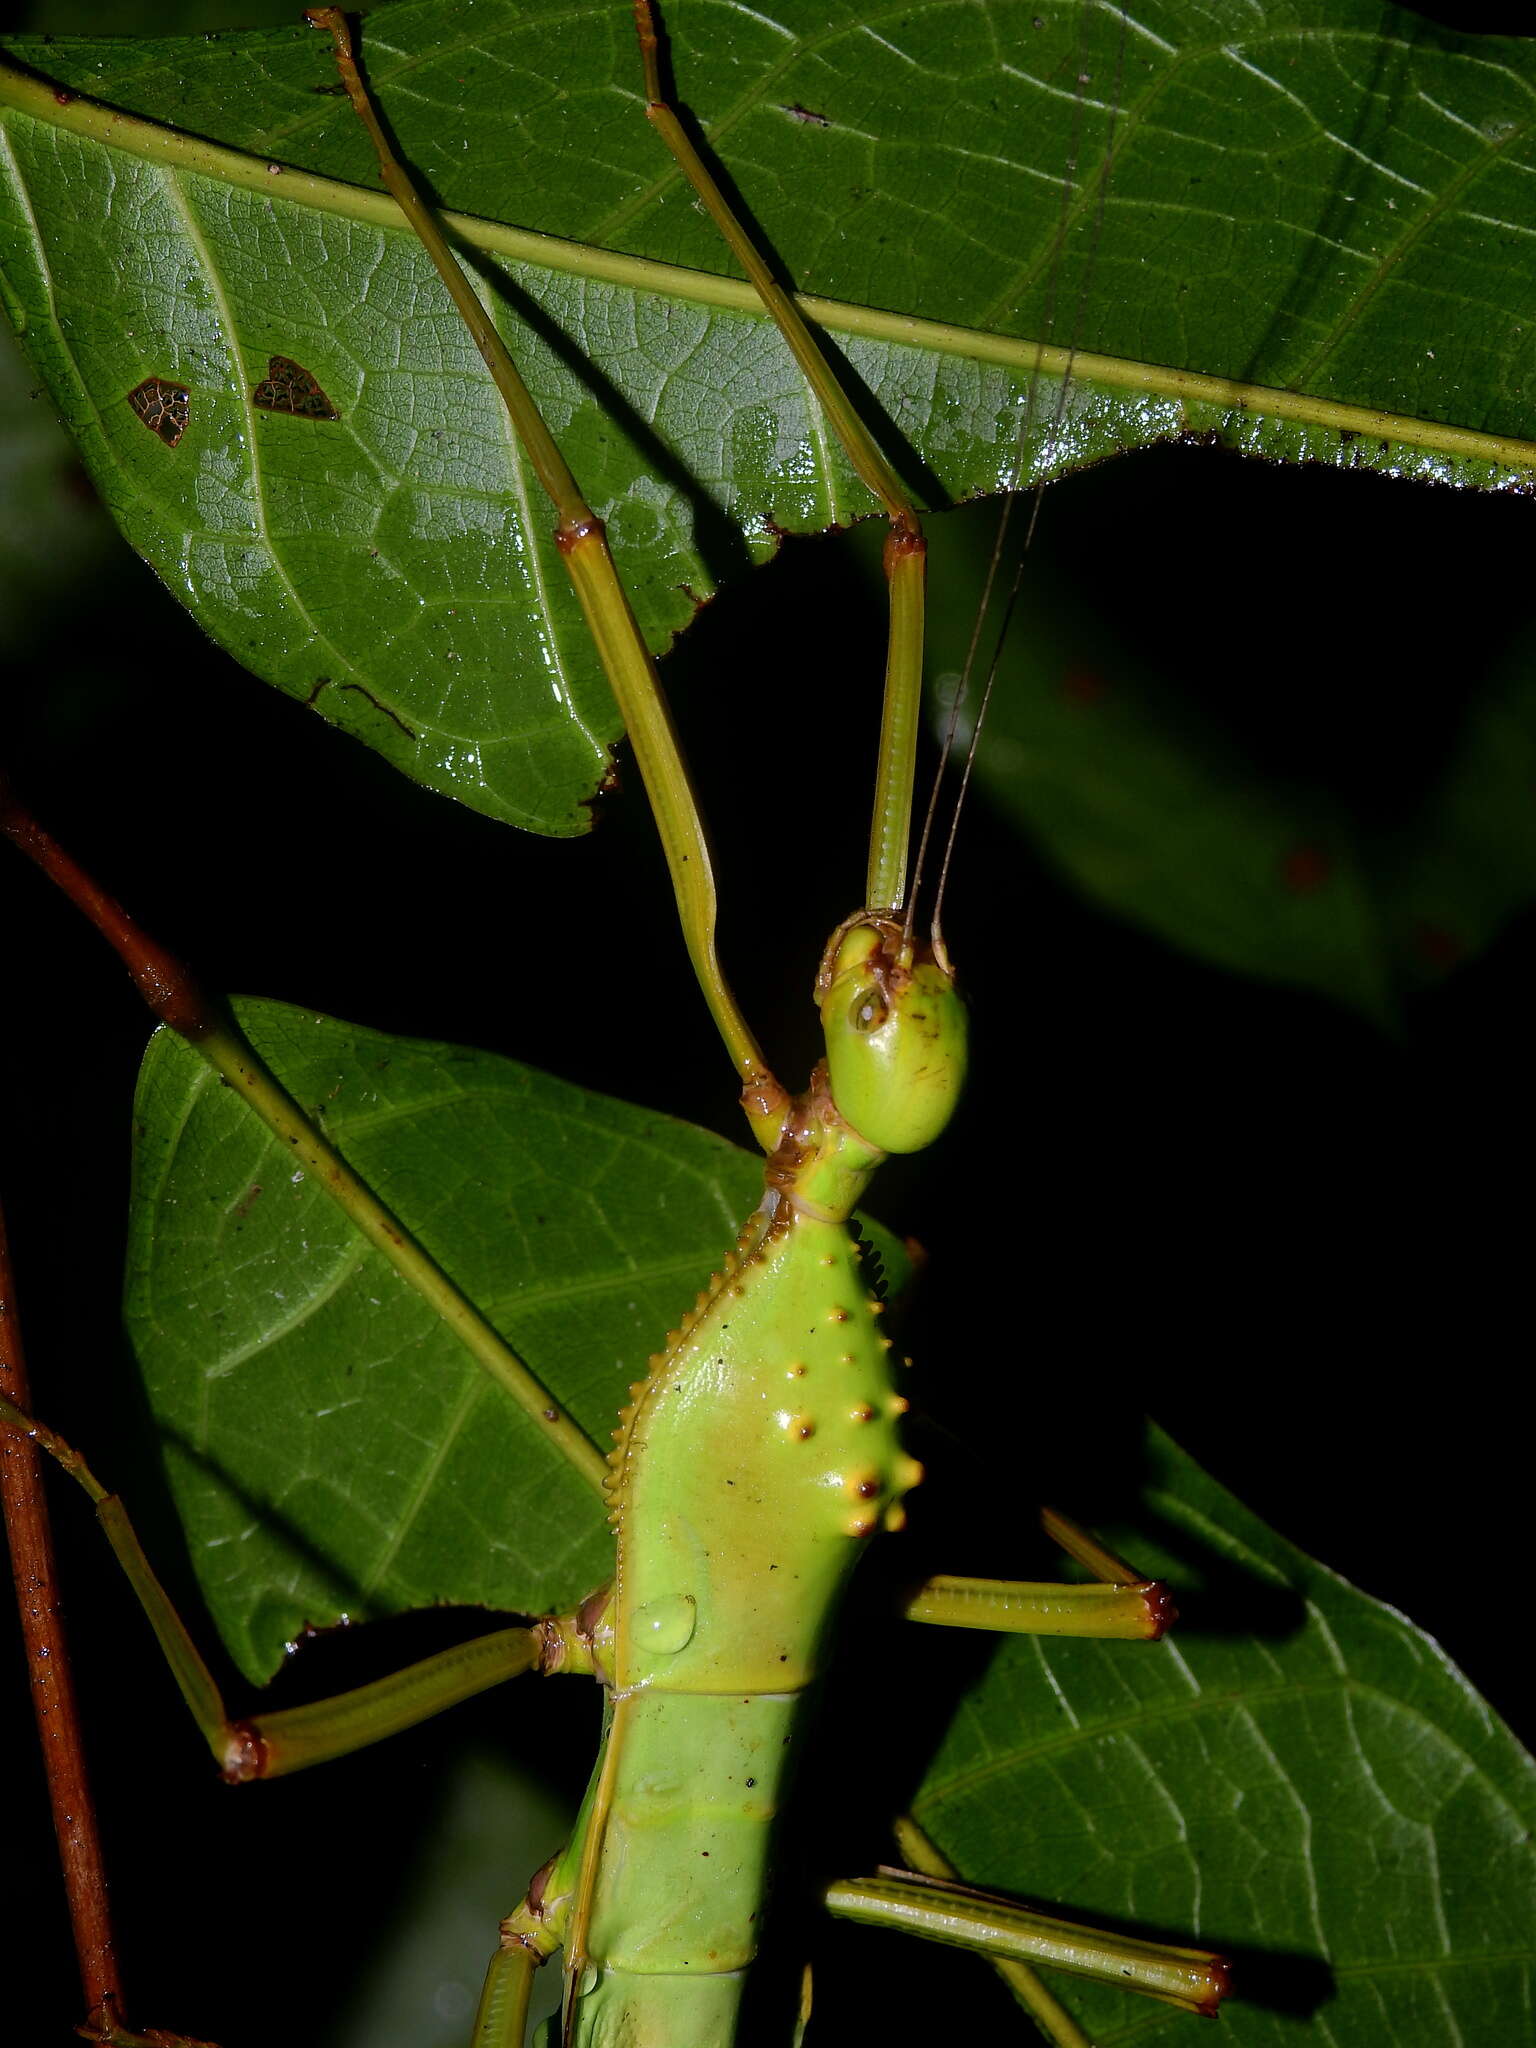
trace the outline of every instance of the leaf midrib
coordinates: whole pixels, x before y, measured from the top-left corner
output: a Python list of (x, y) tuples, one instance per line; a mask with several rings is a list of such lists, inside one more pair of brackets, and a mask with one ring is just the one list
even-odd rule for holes
[[(811, 321), (833, 334), (952, 356), (1025, 374), (1070, 375), (1078, 382), (1305, 424), (1536, 473), (1536, 441), (1472, 431), (1447, 424), (1172, 367), (1070, 349), (810, 294), (798, 294), (798, 303)], [(385, 194), (286, 166), (76, 96), (61, 105), (48, 83), (0, 60), (0, 107), (127, 155), (398, 234), (409, 235), (394, 202)], [(697, 304), (760, 321), (768, 319), (750, 283), (460, 213), (441, 216), (451, 235), (488, 255), (579, 278)]]
[[(1142, 1704), (1130, 1715), (1088, 1724), (1019, 1747), (953, 1773), (950, 1777), (926, 1781), (913, 1809), (922, 1814), (998, 1776), (1092, 1743), (1161, 1726), (1169, 1726), (1211, 1711), (1251, 1711), (1256, 1707), (1335, 1694), (1383, 1702), (1393, 1711), (1430, 1730), (1444, 1750), (1459, 1759), (1468, 1775), (1483, 1785), (1519, 1835), (1528, 1831), (1524, 1817), (1507, 1793), (1448, 1730), (1407, 1701), (1345, 1668), (1319, 1680), (1288, 1680), (1269, 1687), (1235, 1691), (1206, 1689), (1197, 1696), (1156, 1705)], [(1320, 1618), (1309, 1601), (1309, 1620)]]

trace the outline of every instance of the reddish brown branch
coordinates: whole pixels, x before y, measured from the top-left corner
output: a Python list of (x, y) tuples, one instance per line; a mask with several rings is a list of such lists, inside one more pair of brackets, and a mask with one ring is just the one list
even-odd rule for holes
[(84, 914), (120, 956), (149, 1008), (180, 1035), (195, 1041), (215, 1026), (216, 1014), (187, 968), (139, 927), (123, 908), (51, 837), (14, 794), (7, 779), (0, 774), (0, 831), (36, 864)]
[[(103, 2039), (120, 2025), (121, 1994), (107, 1900), (104, 1864), (90, 1791), (58, 1591), (51, 1531), (41, 1481), (40, 1456), (31, 1443), (0, 1431), (0, 1489), (32, 1696), (89, 2025)], [(30, 1413), (30, 1401), (3, 1210), (0, 1210), (0, 1388), (15, 1405)]]
[[(126, 2025), (107, 1897), (105, 1867), (90, 1789), (60, 1603), (51, 1531), (36, 1447), (8, 1430), (0, 1430), (0, 1491), (34, 1707), (87, 2014), (78, 2031), (84, 2038), (116, 2048), (213, 2048), (161, 2028), (137, 2034)], [(218, 1016), (184, 966), (146, 934), (39, 825), (0, 776), (0, 831), (40, 867), (115, 948), (153, 1013), (184, 1036), (196, 1041), (216, 1025)], [(4, 1216), (0, 1208), (0, 1392), (28, 1415), (31, 1407)]]

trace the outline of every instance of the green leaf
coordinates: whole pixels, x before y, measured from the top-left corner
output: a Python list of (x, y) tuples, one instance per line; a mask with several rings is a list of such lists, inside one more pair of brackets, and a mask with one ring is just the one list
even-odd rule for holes
[[(227, 1646), (248, 1677), (265, 1682), (303, 1628), (449, 1602), (527, 1613), (570, 1604), (612, 1573), (612, 1542), (600, 1500), (313, 1181), (296, 1172), (286, 1149), (182, 1040), (163, 1030), (152, 1040), (140, 1082), (126, 1314), (200, 1586)], [(762, 1162), (712, 1134), (471, 1049), (387, 1036), (275, 1003), (244, 1001), (238, 1013), (251, 1042), (299, 1102), (594, 1440), (605, 1448), (627, 1388), (713, 1271), (762, 1191)], [(877, 1230), (876, 1251), (897, 1285), (906, 1267), (899, 1246)]]
[[(895, 23), (856, 7), (795, 0), (776, 19), (680, 0), (668, 17), (679, 87), (785, 267), (802, 287), (930, 499), (959, 498), (1160, 439), (1201, 434), (1255, 452), (1501, 487), (1528, 477), (1531, 239), (1520, 226), (1529, 159), (1530, 44), (1454, 35), (1369, 0), (1270, 0), (1266, 8), (1157, 0), (1121, 32), (1115, 9), (917, 6)], [(482, 372), (412, 241), (377, 194), (366, 140), (335, 89), (322, 40), (299, 29), (160, 43), (14, 43), (15, 56), (61, 88), (1, 76), (0, 263), (8, 305), (127, 535), (237, 657), (435, 788), (539, 830), (572, 831), (605, 769), (616, 729), (535, 497)], [(406, 155), (440, 201), (481, 218), (458, 223), (561, 443), (610, 529), (648, 640), (663, 646), (724, 574), (771, 549), (776, 533), (845, 521), (869, 509), (771, 333), (641, 118), (628, 8), (532, 13), (502, 0), (402, 0), (364, 29), (370, 75)], [(340, 418), (291, 417), (252, 403), (276, 355), (301, 363)], [(171, 447), (127, 402), (148, 377), (187, 391), (188, 425)], [(1027, 338), (1053, 332), (1085, 355), (1063, 420)], [(1109, 151), (1113, 178), (1076, 181), (1060, 238), (1062, 164), (1098, 165)], [(575, 239), (557, 247), (496, 224), (510, 221)], [(74, 91), (143, 116), (143, 126), (109, 117)]]
[[(1237, 2048), (1323, 2038), (1338, 2048), (1443, 2048), (1524, 2038), (1536, 1931), (1531, 1835), (1536, 1821), (1536, 1766), (1429, 1637), (1287, 1544), (1154, 1430), (1148, 1434), (1146, 1490), (1121, 1539), (1140, 1568), (1168, 1578), (1184, 1618), (1174, 1635), (1155, 1647), (1005, 1639), (950, 1725), (914, 1803), (917, 1819), (972, 1884), (1048, 1899), (1071, 1916), (1110, 1920), (1239, 1953), (1238, 1997), (1222, 2011), (1222, 2040)], [(1144, 2000), (1053, 1979), (1097, 2044), (1187, 2042), (1190, 2021)], [(1275, 1988), (1288, 1987), (1289, 2012), (1267, 2007)], [(1243, 1976), (1243, 1955), (1269, 1962)]]

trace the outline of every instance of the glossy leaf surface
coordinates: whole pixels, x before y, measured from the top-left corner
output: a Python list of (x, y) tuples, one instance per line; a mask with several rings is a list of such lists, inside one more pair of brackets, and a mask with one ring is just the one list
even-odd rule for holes
[[(1519, 229), (1533, 63), (1528, 44), (1458, 37), (1364, 0), (1243, 7), (1159, 0), (1120, 27), (1115, 9), (915, 7), (899, 26), (799, 0), (776, 21), (681, 1), (668, 14), (679, 87), (788, 271), (809, 292), (898, 454), (931, 500), (960, 497), (1174, 435), (1207, 434), (1255, 451), (1505, 487), (1527, 476), (1530, 238)], [(334, 88), (321, 39), (301, 29), (180, 42), (16, 44), (16, 55), (64, 91), (6, 83), (0, 253), (8, 303), (125, 532), (239, 658), (426, 781), (496, 815), (550, 831), (578, 830), (616, 730), (547, 537), (548, 522), (482, 373), (414, 245), (376, 194), (366, 142)], [(556, 250), (468, 221), (461, 227), (558, 437), (610, 528), (649, 639), (661, 646), (726, 572), (771, 547), (774, 530), (814, 529), (868, 510), (749, 294), (725, 278), (719, 249), (639, 113), (628, 7), (532, 14), (502, 0), (403, 1), (364, 31), (370, 74), (407, 157), (445, 205), (576, 239)], [(277, 414), (254, 402), (277, 357), (318, 384), (338, 419)], [(1026, 338), (1045, 334), (1113, 360), (1084, 362), (1064, 421)], [(170, 444), (126, 401), (150, 377), (187, 393), (187, 427)], [(1062, 213), (1061, 165), (1110, 156), (1110, 184), (1082, 176)], [(72, 90), (143, 115), (143, 128), (105, 121)], [(1144, 364), (1230, 382), (1182, 385)], [(1379, 412), (1436, 422), (1419, 434)]]

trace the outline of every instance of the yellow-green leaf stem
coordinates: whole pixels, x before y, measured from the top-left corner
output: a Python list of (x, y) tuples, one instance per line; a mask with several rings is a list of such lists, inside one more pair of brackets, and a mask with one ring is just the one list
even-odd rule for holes
[(218, 1024), (192, 1039), (197, 1053), (231, 1086), (337, 1203), (360, 1233), (429, 1304), (486, 1372), (496, 1380), (594, 1489), (602, 1490), (605, 1468), (601, 1454), (482, 1315), (316, 1129), (232, 1025)]
[(498, 1383), (594, 1490), (602, 1490), (605, 1464), (590, 1440), (466, 1296), (332, 1146), (262, 1060), (228, 1012), (205, 996), (184, 964), (152, 938), (39, 823), (0, 778), (0, 830), (59, 887), (118, 953), (147, 1004), (245, 1103), (336, 1204), (360, 1234), (429, 1305), (480, 1366)]
[[(1536, 439), (1464, 428), (1439, 420), (1100, 351), (1073, 350), (961, 323), (939, 321), (815, 293), (797, 292), (792, 297), (803, 316), (818, 329), (1031, 376), (1060, 377), (1070, 368), (1079, 395), (1094, 387), (1172, 406), (1170, 418), (1192, 433), (1219, 431), (1253, 453), (1264, 453), (1278, 427), (1291, 424), (1346, 438), (1445, 458), (1446, 465), (1487, 462), (1503, 473), (1485, 479), (1493, 487), (1527, 486), (1536, 470)], [(214, 142), (74, 95), (61, 95), (45, 81), (0, 58), (0, 105), (112, 150), (338, 217), (388, 229), (402, 225), (399, 208), (389, 196)], [(533, 263), (563, 275), (625, 286), (721, 311), (767, 317), (755, 287), (748, 282), (447, 209), (439, 218), (452, 239), (484, 254)]]

